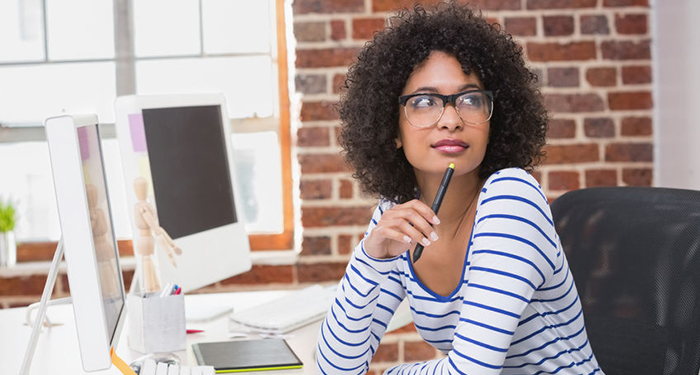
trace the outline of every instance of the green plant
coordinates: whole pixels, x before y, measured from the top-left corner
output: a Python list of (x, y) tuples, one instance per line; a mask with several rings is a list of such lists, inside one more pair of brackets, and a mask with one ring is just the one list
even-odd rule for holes
[(14, 203), (8, 200), (4, 202), (0, 199), (0, 232), (8, 232), (13, 230), (15, 226), (16, 222), (16, 209)]

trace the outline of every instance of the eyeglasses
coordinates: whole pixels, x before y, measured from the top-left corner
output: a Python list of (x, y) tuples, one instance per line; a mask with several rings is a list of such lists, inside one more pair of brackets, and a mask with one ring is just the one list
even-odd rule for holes
[(446, 106), (449, 102), (454, 106), (461, 120), (470, 124), (482, 124), (489, 121), (493, 112), (493, 95), (491, 91), (481, 90), (469, 90), (451, 95), (443, 95), (435, 93), (418, 93), (401, 96), (399, 98), (399, 104), (404, 106), (404, 111), (408, 121), (413, 126), (419, 128), (427, 128), (437, 123), (440, 119), (444, 112)]

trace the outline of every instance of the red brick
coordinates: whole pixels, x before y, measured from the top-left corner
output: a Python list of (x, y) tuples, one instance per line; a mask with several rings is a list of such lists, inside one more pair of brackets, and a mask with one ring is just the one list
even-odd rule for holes
[(475, 7), (482, 10), (517, 10), (521, 9), (521, 0), (472, 0), (468, 2)]
[(352, 181), (348, 180), (341, 179), (340, 182), (339, 193), (339, 197), (342, 199), (348, 199), (353, 198), (353, 185)]
[(608, 102), (611, 110), (635, 110), (650, 109), (653, 107), (651, 91), (641, 91), (639, 92), (612, 92), (608, 93)]
[(331, 255), (331, 242), (330, 237), (326, 236), (304, 236), (302, 242), (301, 248), (302, 248), (300, 255), (304, 256), (313, 255)]
[(355, 246), (358, 245), (354, 241), (354, 236), (350, 235), (338, 235), (338, 253), (342, 255), (349, 254), (353, 251)]
[(287, 265), (253, 265), (251, 270), (233, 277), (221, 281), (221, 285), (245, 285), (268, 284), (281, 283), (288, 284), (293, 282), (293, 266)]
[(571, 16), (543, 16), (544, 36), (564, 36), (573, 34), (574, 30), (574, 18)]
[(575, 67), (568, 67), (564, 68), (549, 68), (547, 71), (547, 82), (548, 86), (553, 87), (575, 87), (579, 86), (579, 69)]
[(316, 199), (330, 199), (332, 195), (332, 182), (328, 179), (324, 179), (322, 180), (302, 180), (300, 183), (300, 191), (301, 199), (313, 200)]
[[(42, 294), (46, 281), (48, 275), (33, 275), (29, 276), (22, 276), (6, 277), (0, 278), (0, 296), (37, 296), (39, 299)], [(55, 290), (53, 294), (57, 294)]]
[(535, 17), (506, 17), (504, 21), (505, 28), (507, 32), (513, 35), (520, 36), (533, 36), (537, 34), (537, 21)]
[(615, 19), (615, 23), (616, 29), (619, 34), (646, 34), (648, 30), (648, 19), (646, 14), (616, 14)]
[(580, 18), (580, 25), (581, 33), (585, 35), (590, 34), (606, 35), (610, 33), (609, 25), (607, 16), (603, 15), (582, 15)]
[(606, 87), (615, 86), (617, 82), (617, 75), (615, 67), (601, 67), (599, 68), (589, 68), (586, 73), (586, 79), (591, 86)]
[(485, 17), (487, 23), (491, 25), (499, 24), (500, 26), (501, 22), (500, 19), (496, 17)]
[(544, 73), (543, 69), (530, 67), (530, 71), (536, 76), (536, 85), (539, 87), (545, 83), (544, 77)]
[(333, 93), (339, 93), (344, 90), (341, 88), (344, 86), (346, 77), (344, 74), (335, 74), (333, 78), (333, 85), (332, 90), (333, 88)]
[(602, 98), (596, 94), (546, 94), (544, 98), (546, 107), (551, 111), (557, 113), (563, 113), (594, 112), (604, 110), (604, 104)]
[(319, 102), (303, 102), (302, 107), (300, 112), (300, 116), (302, 121), (312, 121), (335, 120), (339, 118), (338, 113), (336, 107), (336, 102), (324, 101)]
[(326, 76), (323, 74), (297, 74), (295, 78), (295, 84), (297, 91), (306, 94), (317, 94), (326, 92)]
[(574, 120), (566, 119), (551, 119), (549, 122), (549, 128), (547, 134), (547, 138), (553, 138), (557, 139), (562, 138), (574, 138), (576, 133), (576, 125)]
[(370, 207), (302, 207), (302, 223), (305, 228), (318, 227), (338, 226), (367, 225), (371, 217), (372, 211)]
[(651, 162), (653, 159), (653, 145), (650, 143), (615, 143), (613, 144), (608, 144), (605, 149), (605, 160), (615, 162)]
[(337, 41), (346, 39), (347, 35), (345, 21), (343, 20), (333, 20), (330, 22), (331, 34), (331, 39)]
[(624, 117), (621, 122), (621, 135), (626, 136), (647, 136), (652, 135), (652, 119), (648, 117)]
[(133, 280), (135, 270), (128, 270), (126, 271), (122, 271), (124, 286), (125, 290), (129, 290), (131, 286), (131, 284)]
[(66, 294), (70, 294), (70, 285), (67, 276), (67, 274), (59, 274), (58, 277), (55, 287), (54, 295), (59, 294), (57, 293)]
[(17, 263), (39, 261), (49, 261), (53, 258), (57, 246), (57, 242), (17, 242)]
[(623, 84), (647, 84), (652, 82), (652, 71), (651, 66), (647, 65), (640, 66), (622, 66), (622, 80)]
[(332, 281), (337, 282), (345, 275), (346, 263), (344, 262), (336, 263), (338, 262), (326, 262), (324, 263), (318, 263), (308, 264), (300, 263), (296, 265), (297, 271), (297, 277), (300, 283), (307, 283), (314, 282), (312, 283)]
[(601, 43), (601, 50), (603, 59), (612, 60), (632, 60), (651, 59), (650, 41), (648, 40), (635, 42), (633, 41), (605, 41)]
[(352, 20), (352, 35), (353, 39), (357, 39), (364, 40), (372, 39), (375, 32), (381, 30), (385, 27), (386, 22), (384, 18), (357, 18)]
[[(372, 0), (372, 10), (375, 12), (381, 12), (392, 11), (401, 9), (406, 8), (412, 8), (415, 3), (415, 0)], [(427, 0), (420, 3), (427, 7), (436, 4), (441, 0)]]
[(408, 342), (404, 342), (404, 362), (415, 362), (424, 361), (436, 358), (436, 349), (426, 342), (422, 341)]
[(651, 168), (631, 168), (629, 169), (623, 169), (622, 173), (624, 183), (630, 186), (651, 186), (653, 181), (653, 172)]
[(637, 6), (648, 7), (649, 5), (648, 0), (603, 0), (603, 6), (608, 7), (624, 7)]
[(324, 22), (294, 22), (294, 35), (297, 41), (302, 42), (316, 42), (325, 41), (326, 37), (326, 27)]
[(527, 56), (532, 61), (546, 62), (547, 61), (575, 61), (596, 59), (597, 53), (595, 42), (585, 41), (581, 42), (561, 43), (537, 43), (533, 42), (527, 43)]
[(398, 343), (381, 343), (378, 348), (371, 362), (394, 362), (398, 361)]
[(569, 164), (599, 161), (599, 146), (596, 144), (575, 144), (573, 145), (548, 145), (544, 147), (546, 153), (545, 164)]
[(542, 182), (542, 172), (538, 171), (532, 171), (534, 172), (530, 172), (531, 176), (534, 178), (540, 183), (541, 180)]
[(553, 171), (548, 173), (549, 181), (549, 190), (563, 190), (565, 191), (578, 189), (580, 187), (579, 180), (579, 172), (557, 171)]
[[(17, 242), (17, 263), (40, 261), (52, 261), (57, 246), (57, 242), (48, 241), (46, 242)], [(119, 256), (124, 257), (133, 256), (133, 249), (131, 240), (118, 240), (117, 244), (119, 251)]]
[(326, 146), (330, 145), (329, 128), (325, 127), (303, 127), (297, 129), (297, 146), (303, 147)]
[(586, 187), (617, 186), (617, 171), (610, 169), (596, 169), (592, 170), (585, 170), (585, 181)]
[(320, 13), (337, 13), (358, 12), (362, 12), (365, 10), (364, 5), (364, 0), (295, 0), (292, 5), (293, 9), (293, 14)]
[(563, 9), (580, 8), (591, 8), (596, 6), (597, 0), (527, 0), (527, 9), (552, 9), (559, 8)]
[(336, 153), (334, 154), (302, 154), (298, 156), (298, 158), (301, 168), (301, 175), (309, 173), (347, 172), (348, 170), (343, 158), (340, 154)]
[(614, 121), (610, 118), (586, 118), (584, 121), (584, 133), (587, 137), (596, 138), (609, 138), (615, 136), (615, 130)]
[(346, 67), (355, 61), (359, 48), (323, 48), (319, 49), (296, 49), (296, 68), (312, 68), (335, 67)]

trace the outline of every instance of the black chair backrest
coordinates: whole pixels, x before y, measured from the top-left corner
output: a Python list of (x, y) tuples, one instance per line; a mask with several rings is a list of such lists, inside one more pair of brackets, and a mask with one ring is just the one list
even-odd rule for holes
[(556, 199), (551, 205), (554, 221), (570, 266), (581, 300), (590, 342), (601, 367), (607, 375), (628, 374), (640, 375), (647, 374), (697, 375), (700, 368), (700, 191), (644, 187), (612, 187), (583, 189), (569, 192)]

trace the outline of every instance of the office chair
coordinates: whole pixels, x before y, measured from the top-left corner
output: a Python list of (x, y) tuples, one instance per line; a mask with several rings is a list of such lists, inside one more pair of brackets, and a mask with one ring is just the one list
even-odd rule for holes
[(581, 300), (590, 343), (602, 369), (608, 375), (628, 374), (639, 375), (698, 375), (700, 367), (700, 191), (644, 187), (612, 187), (583, 189), (569, 192), (556, 199), (551, 205), (554, 221), (569, 263)]

